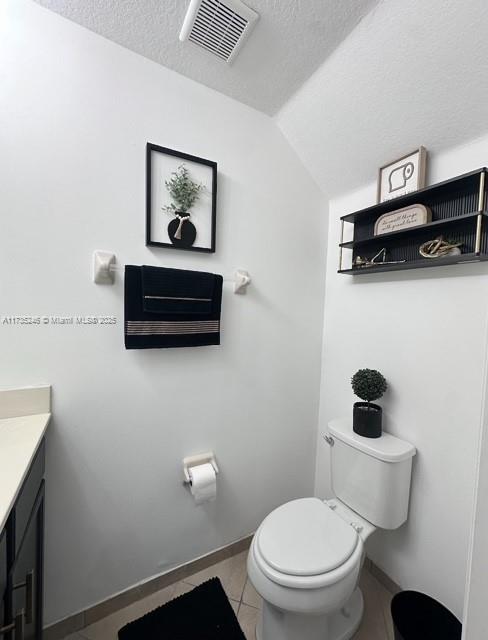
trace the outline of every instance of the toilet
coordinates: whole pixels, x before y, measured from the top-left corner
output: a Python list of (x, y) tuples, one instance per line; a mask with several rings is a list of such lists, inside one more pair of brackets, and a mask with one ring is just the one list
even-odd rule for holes
[(407, 520), (412, 462), (417, 449), (409, 443), (386, 433), (376, 439), (365, 438), (354, 433), (348, 420), (336, 420), (329, 423), (325, 438), (331, 448), (331, 475), (334, 498), (326, 501), (311, 497), (291, 501), (272, 511), (262, 522), (254, 536), (249, 552), (247, 564), (249, 578), (264, 602), (256, 630), (256, 640), (350, 640), (359, 627), (363, 612), (363, 598), (357, 583), (364, 558), (364, 544), (376, 529), (397, 529)]

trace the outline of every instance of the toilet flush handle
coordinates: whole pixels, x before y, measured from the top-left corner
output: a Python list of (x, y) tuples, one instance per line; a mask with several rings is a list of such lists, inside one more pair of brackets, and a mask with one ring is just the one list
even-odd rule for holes
[(329, 446), (334, 446), (334, 441), (333, 437), (326, 434), (324, 434), (323, 437), (325, 441), (326, 441)]

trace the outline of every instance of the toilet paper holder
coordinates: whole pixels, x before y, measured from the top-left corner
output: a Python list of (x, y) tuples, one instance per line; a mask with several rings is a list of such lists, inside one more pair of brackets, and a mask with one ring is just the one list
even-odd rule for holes
[(184, 479), (185, 484), (191, 484), (191, 480), (189, 470), (189, 468), (200, 465), (210, 463), (215, 471), (216, 475), (220, 472), (213, 452), (206, 453), (183, 458), (183, 468), (185, 480)]

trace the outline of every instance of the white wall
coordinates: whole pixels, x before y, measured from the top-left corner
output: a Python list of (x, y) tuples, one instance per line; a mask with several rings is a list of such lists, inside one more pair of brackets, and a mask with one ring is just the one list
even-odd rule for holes
[[(0, 18), (0, 201), (1, 205), (0, 290), (1, 314), (116, 314), (117, 327), (0, 326), (0, 384), (11, 386), (49, 381), (54, 387), (54, 420), (49, 433), (47, 467), (46, 623), (86, 607), (122, 589), (252, 532), (269, 510), (285, 500), (312, 493), (320, 368), (326, 217), (320, 193), (271, 119), (144, 59), (25, 0), (3, 0)], [(113, 250), (121, 263), (150, 264), (231, 273), (237, 267), (249, 269), (254, 282), (247, 296), (234, 296), (227, 286), (223, 296), (222, 347), (156, 351), (125, 351), (123, 345), (123, 287), (119, 275), (115, 287), (94, 286), (89, 273), (93, 249)], [(218, 252), (213, 256), (144, 247), (144, 165), (147, 140), (219, 162)], [(197, 509), (181, 483), (181, 457), (213, 448), (222, 467), (217, 503)]]
[[(488, 387), (487, 370), (485, 366), (485, 400), (483, 410), (483, 426), (480, 438), (479, 458), (477, 468), (477, 479), (476, 494), (468, 569), (463, 629), (463, 639), (468, 640), (477, 640), (486, 636), (486, 596), (488, 592), (488, 573), (486, 569), (488, 560), (488, 510), (485, 505), (488, 494), (488, 439), (486, 401), (488, 394)], [(488, 349), (485, 353), (486, 363), (488, 365)]]
[(486, 599), (488, 591), (488, 575), (487, 571), (488, 551), (488, 511), (486, 507), (486, 499), (488, 495), (488, 443), (485, 432), (481, 452), (481, 462), (479, 470), (479, 480), (473, 532), (472, 551), (470, 558), (467, 586), (467, 600), (465, 610), (465, 623), (463, 631), (465, 640), (477, 640), (484, 637), (486, 633)]
[[(373, 561), (403, 587), (423, 590), (441, 600), (460, 617), (462, 613), (471, 524), (483, 395), (483, 380), (487, 330), (486, 263), (352, 277), (337, 274), (340, 216), (375, 202), (375, 184), (371, 185), (331, 201), (326, 293), (323, 362), (316, 484), (318, 496), (330, 494), (328, 448), (320, 437), (330, 419), (339, 416), (352, 416), (352, 404), (356, 400), (350, 387), (350, 377), (360, 367), (378, 368), (386, 377), (391, 388), (382, 400), (385, 429), (417, 445), (418, 453), (414, 465), (409, 523), (395, 532), (377, 532), (370, 541), (368, 552)], [(488, 137), (430, 159), (430, 184), (485, 165), (488, 153)]]

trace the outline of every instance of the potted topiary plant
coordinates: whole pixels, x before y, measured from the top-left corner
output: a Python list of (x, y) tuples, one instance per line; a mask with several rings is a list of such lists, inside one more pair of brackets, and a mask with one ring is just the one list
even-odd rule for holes
[(378, 405), (372, 403), (372, 401), (379, 399), (387, 389), (387, 384), (383, 375), (376, 370), (368, 369), (361, 369), (356, 372), (352, 378), (351, 383), (354, 393), (360, 398), (367, 402), (355, 402), (353, 410), (353, 429), (355, 433), (364, 437), (377, 438), (381, 436), (382, 432), (382, 408)]
[(171, 174), (171, 178), (165, 181), (165, 185), (173, 201), (169, 205), (162, 207), (163, 210), (176, 216), (168, 225), (168, 234), (171, 241), (175, 246), (188, 247), (192, 246), (196, 238), (196, 228), (190, 220), (190, 210), (194, 205), (205, 186), (197, 183), (190, 179), (189, 171), (183, 163)]

